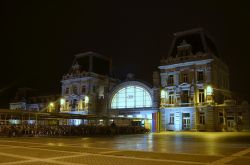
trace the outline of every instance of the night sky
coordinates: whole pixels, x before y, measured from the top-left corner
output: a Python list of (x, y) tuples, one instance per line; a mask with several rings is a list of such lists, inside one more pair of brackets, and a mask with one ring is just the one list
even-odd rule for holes
[(167, 56), (174, 32), (200, 27), (204, 28), (207, 33), (212, 37), (216, 44), (222, 58), (228, 65), (230, 69), (230, 79), (231, 89), (247, 100), (250, 100), (250, 91), (249, 87), (250, 41), (250, 5), (244, 1), (238, 1), (235, 3), (227, 1), (223, 2), (210, 1), (168, 1), (164, 3), (153, 1), (150, 3), (140, 2), (142, 3), (124, 3), (116, 1), (110, 2), (102, 1), (96, 2), (80, 1), (76, 0), (72, 1), (22, 1), (2, 0), (0, 3), (0, 34), (1, 43), (0, 52), (1, 59), (0, 66), (0, 72), (1, 76), (0, 83), (0, 107), (10, 99), (14, 97), (17, 87), (29, 87), (37, 89), (43, 93), (47, 94), (52, 93), (60, 93), (60, 82), (62, 75), (66, 73), (71, 65), (75, 54), (87, 51), (94, 51), (112, 58), (113, 62), (114, 72), (122, 78), (125, 74), (129, 72), (135, 73), (137, 78), (151, 82), (152, 76), (152, 72), (156, 70), (161, 58)]

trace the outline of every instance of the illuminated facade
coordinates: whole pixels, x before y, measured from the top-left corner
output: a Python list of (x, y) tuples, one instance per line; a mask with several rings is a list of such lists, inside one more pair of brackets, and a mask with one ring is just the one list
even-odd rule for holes
[[(109, 100), (109, 115), (115, 117), (115, 116), (127, 118), (131, 118), (131, 124), (138, 124), (146, 127), (153, 131), (157, 131), (159, 127), (159, 121), (157, 117), (158, 113), (159, 101), (159, 88), (156, 87), (130, 77), (125, 81), (116, 85), (111, 91), (109, 95), (110, 95)], [(125, 124), (123, 123), (117, 123), (120, 124)]]
[[(157, 117), (159, 118), (159, 86), (156, 88), (144, 82), (134, 79), (133, 74), (128, 74), (127, 79), (122, 82), (107, 75), (110, 73), (110, 60), (104, 56), (91, 52), (86, 52), (88, 53), (77, 54), (73, 62), (72, 66), (67, 74), (63, 76), (62, 82), (62, 96), (60, 100), (60, 113), (69, 113), (89, 115), (90, 114), (101, 116), (108, 116), (119, 125), (142, 125), (156, 132), (159, 128), (159, 121)], [(155, 76), (157, 79), (159, 85), (159, 77)], [(104, 124), (102, 119), (99, 122)], [(96, 70), (96, 68), (101, 68), (100, 70)], [(101, 65), (105, 65), (102, 68)]]
[(106, 106), (107, 102), (107, 97), (109, 89), (113, 86), (116, 80), (109, 77), (110, 68), (111, 62), (108, 58), (99, 54), (92, 52), (85, 52), (87, 53), (76, 54), (72, 66), (67, 74), (63, 76), (62, 82), (62, 97), (60, 101), (60, 112), (66, 113), (85, 114), (105, 114), (107, 110)]
[(168, 57), (162, 60), (162, 64), (159, 68), (161, 72), (161, 84), (162, 88), (161, 93), (161, 107), (162, 121), (161, 130), (172, 130), (176, 131), (185, 130), (207, 131), (238, 130), (239, 126), (243, 129), (243, 120), (249, 125), (249, 114), (244, 107), (232, 103), (231, 93), (229, 89), (229, 73), (227, 65), (221, 60), (215, 46), (209, 37), (204, 33), (202, 29), (196, 29), (187, 31), (174, 34), (174, 39)]

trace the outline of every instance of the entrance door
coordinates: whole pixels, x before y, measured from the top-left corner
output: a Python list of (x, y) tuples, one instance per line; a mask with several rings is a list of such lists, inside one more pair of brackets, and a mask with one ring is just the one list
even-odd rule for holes
[(182, 116), (182, 128), (183, 130), (190, 129), (190, 113), (183, 113)]
[(227, 117), (227, 127), (228, 131), (232, 131), (234, 127), (234, 117)]

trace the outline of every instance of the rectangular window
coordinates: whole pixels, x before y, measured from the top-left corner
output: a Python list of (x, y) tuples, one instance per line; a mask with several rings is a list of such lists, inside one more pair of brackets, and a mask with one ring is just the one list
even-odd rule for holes
[(96, 88), (97, 90), (96, 86), (93, 86), (92, 89), (93, 93), (96, 93)]
[(169, 92), (169, 104), (174, 104), (174, 96), (173, 92)]
[(65, 90), (65, 94), (69, 94), (69, 89), (68, 86)]
[(238, 122), (237, 120), (238, 124), (242, 124), (243, 119), (242, 112), (239, 112), (238, 115)]
[(82, 87), (82, 94), (85, 94), (86, 92), (86, 86), (84, 84)]
[(188, 83), (188, 74), (183, 74), (183, 83)]
[(170, 75), (168, 76), (167, 85), (173, 85), (174, 83), (174, 76), (172, 75)]
[(190, 113), (183, 113), (182, 116), (182, 125), (183, 129), (189, 129), (190, 127)]
[(200, 124), (204, 125), (205, 123), (205, 113), (201, 112), (199, 115), (199, 118)]
[(182, 90), (181, 101), (183, 103), (189, 103), (189, 94), (188, 90), (184, 90), (183, 92)]
[(223, 124), (224, 120), (223, 117), (223, 113), (221, 112), (219, 112), (219, 124)]
[(174, 113), (171, 113), (170, 116), (169, 124), (173, 125), (174, 123)]
[(199, 82), (203, 82), (204, 80), (204, 75), (203, 71), (198, 71), (197, 74), (197, 81)]
[(205, 96), (204, 93), (204, 89), (199, 89), (199, 103), (203, 103), (205, 101), (205, 97), (204, 99)]
[(78, 94), (78, 90), (76, 85), (74, 85), (73, 84), (72, 89), (73, 94), (77, 95)]
[(104, 87), (104, 92), (106, 95), (109, 91), (109, 88), (108, 87)]

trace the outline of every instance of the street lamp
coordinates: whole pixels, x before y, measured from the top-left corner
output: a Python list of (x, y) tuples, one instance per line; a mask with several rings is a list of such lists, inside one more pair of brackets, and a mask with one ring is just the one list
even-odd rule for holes
[(213, 88), (209, 85), (208, 87), (207, 85), (207, 90), (206, 91), (207, 95), (212, 95), (213, 93)]
[(85, 96), (85, 103), (88, 104), (89, 102), (89, 97), (87, 96)]
[(65, 99), (61, 98), (60, 100), (60, 104), (61, 106), (65, 104)]
[(50, 107), (54, 107), (54, 103), (52, 101), (50, 104)]
[(49, 104), (49, 111), (52, 112), (53, 107), (54, 109), (54, 104), (55, 103), (51, 102)]

